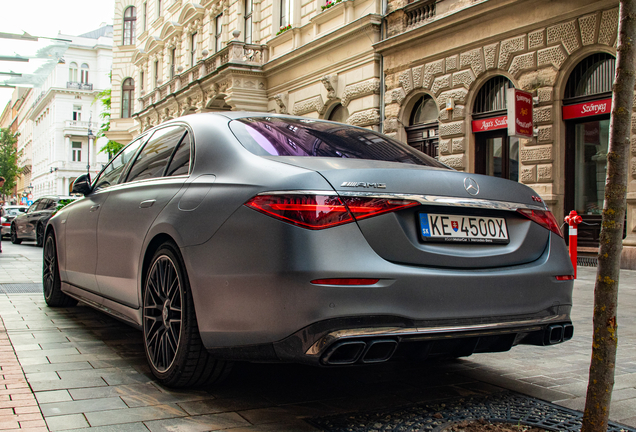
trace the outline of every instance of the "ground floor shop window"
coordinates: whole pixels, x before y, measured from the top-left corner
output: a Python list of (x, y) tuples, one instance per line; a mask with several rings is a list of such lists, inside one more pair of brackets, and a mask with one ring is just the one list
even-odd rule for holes
[(607, 156), (609, 140), (609, 114), (590, 118), (572, 120), (566, 122), (565, 193), (565, 201), (564, 212), (567, 216), (572, 209), (582, 216), (583, 222), (578, 229), (578, 242), (579, 248), (598, 248), (604, 202), (604, 193), (607, 169)]
[(575, 124), (574, 129), (575, 153), (574, 176), (574, 209), (580, 214), (592, 214), (599, 215), (603, 212), (604, 190), (606, 178), (608, 144), (609, 138), (609, 119)]
[(501, 129), (496, 131), (476, 134), (476, 148), (475, 169), (476, 173), (509, 179), (515, 181), (519, 181), (519, 138), (507, 137), (507, 129)]

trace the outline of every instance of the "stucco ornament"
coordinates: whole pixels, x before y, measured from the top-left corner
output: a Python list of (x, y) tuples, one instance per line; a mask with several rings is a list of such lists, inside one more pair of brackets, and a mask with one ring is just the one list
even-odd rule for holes
[(342, 96), (342, 105), (347, 107), (350, 102), (354, 99), (373, 94), (379, 94), (380, 90), (380, 80), (376, 78), (368, 80), (346, 86)]
[(338, 77), (334, 74), (330, 75), (326, 75), (320, 80), (328, 92), (327, 97), (328, 100), (332, 100), (337, 98)]
[(284, 93), (280, 93), (274, 96), (274, 99), (278, 106), (278, 113), (281, 114), (288, 114), (287, 108), (288, 100), (288, 94), (289, 93), (285, 92)]
[(293, 114), (296, 115), (304, 115), (313, 112), (324, 113), (325, 104), (324, 103), (321, 95), (317, 95), (317, 96), (294, 103)]
[(354, 113), (347, 119), (347, 123), (351, 125), (364, 127), (367, 126), (377, 125), (380, 124), (380, 114), (378, 109), (373, 108), (368, 110), (361, 111)]

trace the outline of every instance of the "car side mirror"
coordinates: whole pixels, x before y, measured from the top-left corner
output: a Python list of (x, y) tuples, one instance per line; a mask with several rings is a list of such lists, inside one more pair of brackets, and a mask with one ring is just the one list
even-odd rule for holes
[(91, 185), (90, 174), (82, 174), (74, 181), (72, 189), (72, 194), (79, 194), (86, 195), (92, 191)]

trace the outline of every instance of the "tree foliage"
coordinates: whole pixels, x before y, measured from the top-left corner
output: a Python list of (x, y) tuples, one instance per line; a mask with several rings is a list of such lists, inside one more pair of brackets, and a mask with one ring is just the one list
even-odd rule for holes
[(20, 154), (17, 149), (16, 144), (19, 133), (12, 133), (8, 128), (0, 128), (0, 175), (6, 179), (4, 185), (0, 190), (1, 195), (10, 195), (16, 184), (17, 178), (21, 174), (21, 170), (18, 165), (18, 161)]
[[(100, 115), (102, 123), (96, 137), (98, 138), (105, 137), (106, 132), (110, 131), (111, 103), (111, 89), (107, 89), (98, 93), (93, 101), (99, 101), (105, 109)], [(107, 152), (110, 158), (119, 152), (123, 146), (123, 145), (115, 141), (109, 140), (98, 152)]]
[(634, 95), (636, 46), (636, 0), (620, 0), (616, 71), (615, 79), (613, 88), (606, 184), (599, 247), (598, 267), (594, 295), (593, 342), (585, 409), (581, 432), (606, 432), (608, 424), (610, 405), (614, 382), (616, 354), (618, 342), (617, 304), (623, 229), (626, 207), (626, 197), (629, 172), (631, 119)]

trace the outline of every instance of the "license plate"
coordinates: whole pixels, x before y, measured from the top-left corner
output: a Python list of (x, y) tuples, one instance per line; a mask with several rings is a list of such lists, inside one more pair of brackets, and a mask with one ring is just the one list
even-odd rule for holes
[(419, 213), (420, 225), (420, 231), (422, 239), (427, 241), (450, 242), (484, 243), (489, 244), (507, 244), (509, 241), (506, 219), (502, 218), (439, 214)]

